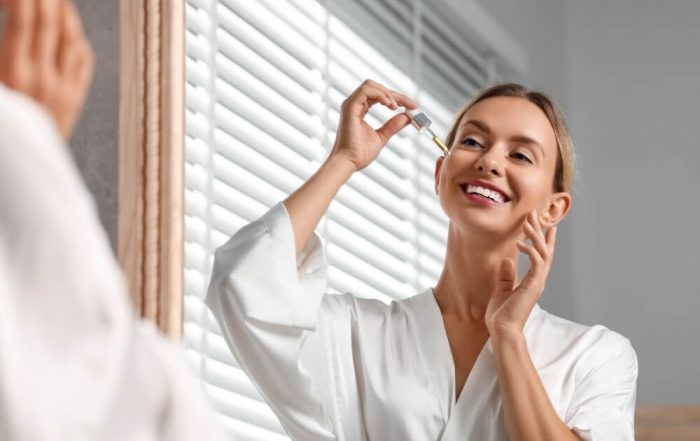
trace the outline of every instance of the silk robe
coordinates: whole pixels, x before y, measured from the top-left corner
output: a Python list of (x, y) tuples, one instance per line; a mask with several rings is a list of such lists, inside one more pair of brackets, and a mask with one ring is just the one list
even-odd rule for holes
[[(315, 233), (296, 257), (294, 235), (286, 207), (280, 201), (260, 218), (243, 227), (216, 251), (214, 267), (206, 301), (217, 319), (231, 351), (294, 440), (397, 441), (501, 441), (508, 440), (491, 341), (487, 340), (456, 402), (454, 365), (441, 313), (431, 288), (389, 303), (360, 297), (361, 293), (330, 294), (327, 290), (327, 261), (320, 236)], [(637, 358), (628, 339), (600, 325), (589, 327), (550, 314), (535, 304), (524, 329), (529, 352), (558, 416), (584, 440), (633, 441), (633, 418), (636, 394)]]

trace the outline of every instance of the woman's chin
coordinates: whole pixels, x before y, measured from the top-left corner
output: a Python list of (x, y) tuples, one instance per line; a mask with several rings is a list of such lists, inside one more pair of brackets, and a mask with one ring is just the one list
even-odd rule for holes
[(491, 237), (496, 241), (500, 241), (505, 237), (512, 237), (517, 229), (519, 233), (522, 229), (516, 216), (509, 210), (487, 210), (466, 206), (454, 207), (448, 215), (451, 222), (460, 229), (470, 232), (476, 232), (480, 235), (485, 235)]
[(472, 232), (476, 232), (480, 235), (485, 235), (494, 237), (494, 239), (503, 236), (508, 230), (510, 222), (508, 222), (505, 218), (500, 216), (496, 217), (480, 213), (467, 213), (463, 212), (458, 216), (452, 217), (452, 222), (460, 228)]

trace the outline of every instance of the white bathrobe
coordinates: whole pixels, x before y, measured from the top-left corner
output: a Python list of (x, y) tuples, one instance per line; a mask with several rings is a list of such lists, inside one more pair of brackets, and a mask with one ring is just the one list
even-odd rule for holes
[[(232, 352), (294, 440), (399, 441), (497, 441), (509, 440), (490, 339), (481, 352), (456, 403), (454, 365), (440, 311), (431, 288), (390, 304), (349, 294), (335, 295), (327, 293), (327, 263), (321, 238), (314, 233), (297, 259), (292, 227), (284, 204), (280, 201), (260, 218), (240, 229), (230, 240), (218, 249), (206, 302), (217, 319)], [(530, 355), (558, 415), (585, 440), (606, 441), (633, 441), (633, 423), (636, 391), (637, 359), (628, 339), (602, 326), (587, 327), (549, 314), (536, 305), (528, 318), (524, 331)]]
[(84, 186), (67, 150), (48, 114), (31, 100), (0, 84), (0, 440), (18, 441), (77, 440), (198, 440), (226, 439), (191, 372), (180, 347), (168, 341), (151, 325), (137, 318), (130, 304), (121, 273), (98, 219), (92, 198)]

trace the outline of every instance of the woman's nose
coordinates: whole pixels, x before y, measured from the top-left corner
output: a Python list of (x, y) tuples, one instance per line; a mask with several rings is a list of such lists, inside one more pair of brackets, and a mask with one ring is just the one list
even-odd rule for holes
[(484, 172), (492, 173), (498, 176), (502, 176), (502, 166), (500, 162), (495, 159), (492, 154), (487, 153), (480, 156), (475, 165), (478, 170)]

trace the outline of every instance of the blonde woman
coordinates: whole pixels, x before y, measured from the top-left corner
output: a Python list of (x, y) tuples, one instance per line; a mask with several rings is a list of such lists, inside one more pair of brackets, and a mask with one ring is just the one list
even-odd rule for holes
[[(207, 302), (218, 320), (229, 347), (294, 440), (494, 441), (499, 440), (632, 440), (637, 371), (637, 359), (628, 339), (602, 326), (584, 326), (547, 313), (538, 306), (554, 254), (557, 224), (563, 220), (571, 208), (570, 185), (574, 168), (574, 150), (561, 114), (546, 96), (514, 84), (497, 85), (476, 96), (458, 114), (446, 140), (450, 152), (435, 161), (435, 192), (450, 222), (444, 268), (435, 286), (387, 305), (350, 294), (327, 295), (326, 262), (322, 242), (314, 230), (336, 193), (352, 174), (369, 166), (392, 136), (411, 122), (405, 113), (398, 114), (374, 131), (363, 119), (370, 107), (378, 103), (392, 109), (416, 109), (412, 99), (368, 79), (343, 102), (337, 139), (327, 160), (305, 184), (254, 222), (243, 227), (217, 251)], [(531, 267), (521, 281), (516, 271), (519, 253), (527, 254)]]

